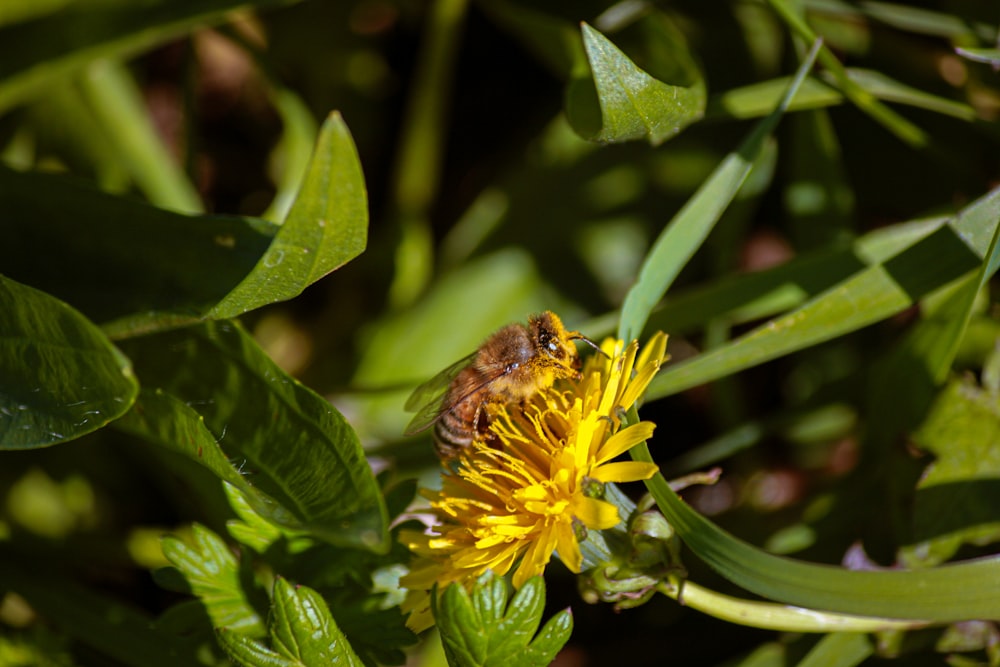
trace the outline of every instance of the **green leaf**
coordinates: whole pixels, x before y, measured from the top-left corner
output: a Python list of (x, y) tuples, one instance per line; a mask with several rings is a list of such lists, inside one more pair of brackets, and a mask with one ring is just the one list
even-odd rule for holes
[(1000, 187), (970, 205), (945, 225), (916, 241), (903, 250), (873, 266), (860, 271), (789, 314), (765, 324), (724, 346), (667, 368), (651, 383), (646, 397), (663, 397), (853, 331), (894, 315), (935, 290), (983, 266), (985, 256), (991, 252), (994, 234), (1000, 221)]
[(572, 631), (572, 615), (568, 609), (554, 616), (539, 633), (538, 629), (544, 609), (545, 592), (543, 578), (534, 577), (528, 581), (507, 605), (507, 583), (488, 571), (475, 585), (471, 595), (460, 584), (453, 584), (447, 588), (435, 605), (435, 616), (450, 667), (496, 667), (514, 664), (527, 667), (548, 665), (567, 641)]
[[(860, 110), (908, 145), (915, 147), (925, 146), (929, 141), (928, 135), (921, 129), (885, 105), (849, 77), (846, 69), (829, 48), (822, 46), (819, 51), (818, 60), (829, 72), (841, 92)], [(767, 0), (770, 6), (788, 26), (792, 32), (807, 43), (815, 43), (818, 37), (800, 14), (796, 6), (786, 0)]]
[[(811, 563), (770, 554), (731, 535), (697, 513), (673, 492), (664, 478), (658, 474), (646, 484), (664, 515), (693, 553), (731, 582), (768, 599), (802, 607), (864, 616), (921, 620), (944, 623), (962, 620), (996, 618), (1000, 611), (1000, 558), (993, 557), (948, 564), (925, 570), (850, 570), (830, 565)], [(642, 443), (630, 451), (635, 460), (652, 462), (648, 447)]]
[(245, 636), (222, 628), (218, 635), (221, 645), (234, 660), (245, 667), (249, 667), (343, 665), (349, 667), (363, 667), (363, 663), (353, 650), (331, 615), (326, 603), (318, 593), (304, 586), (293, 586), (279, 576), (275, 582), (269, 628), (272, 649), (268, 649)]
[(682, 268), (701, 245), (727, 206), (737, 194), (755, 162), (763, 153), (766, 139), (770, 135), (791, 99), (814, 62), (819, 43), (817, 43), (810, 54), (803, 62), (779, 106), (756, 126), (737, 151), (730, 153), (663, 230), (645, 260), (635, 283), (629, 291), (622, 307), (618, 337), (628, 341), (636, 338), (642, 331), (652, 308), (661, 298)]
[(251, 603), (241, 579), (239, 562), (222, 539), (212, 531), (199, 524), (193, 524), (190, 544), (175, 537), (165, 537), (162, 541), (163, 554), (185, 578), (193, 594), (199, 598), (210, 618), (214, 627), (228, 627), (253, 636), (264, 636), (265, 629), (261, 618)]
[[(844, 75), (862, 90), (875, 98), (924, 109), (970, 122), (978, 117), (975, 109), (969, 105), (932, 94), (903, 84), (878, 71), (856, 68), (845, 68)], [(724, 92), (711, 98), (708, 103), (706, 113), (708, 117), (728, 116), (738, 118), (751, 118), (765, 115), (772, 110), (790, 81), (792, 77), (781, 77), (774, 79), (752, 84)], [(810, 77), (804, 81), (799, 91), (789, 104), (788, 111), (796, 111), (821, 108), (841, 104), (846, 98), (835, 86), (835, 78), (825, 74), (821, 79)]]
[(336, 269), (362, 252), (367, 244), (367, 198), (359, 158), (349, 131), (337, 112), (329, 115), (321, 130), (315, 151), (296, 199), (285, 221), (278, 231), (273, 242), (247, 277), (208, 313), (209, 317), (220, 319), (233, 317), (266, 303), (287, 300), (301, 293), (307, 286)]
[(231, 322), (214, 322), (195, 327), (126, 341), (124, 347), (135, 363), (137, 373), (145, 387), (158, 387), (188, 404), (204, 417), (206, 426), (230, 458), (238, 460), (260, 490), (281, 504), (294, 517), (296, 524), (287, 527), (307, 530), (332, 543), (379, 549), (387, 547), (387, 516), (381, 493), (352, 427), (327, 401), (296, 381), (275, 365), (243, 329)]
[(227, 521), (226, 526), (229, 533), (236, 540), (262, 554), (281, 539), (288, 539), (288, 550), (294, 554), (313, 545), (313, 541), (301, 533), (283, 528), (289, 521), (268, 520), (264, 514), (255, 510), (248, 498), (254, 498), (231, 484), (224, 484), (224, 491), (231, 507), (240, 519)]
[(205, 423), (204, 417), (180, 399), (160, 389), (141, 389), (133, 408), (113, 425), (119, 429), (175, 452), (207, 468), (227, 484), (226, 489), (235, 488), (256, 513), (279, 525), (294, 525), (298, 522), (289, 512), (253, 485), (234, 465)]
[[(681, 85), (671, 85), (655, 78), (639, 67), (598, 31), (583, 22), (581, 29), (592, 76), (592, 80), (574, 82), (569, 92), (567, 111), (571, 123), (581, 136), (605, 143), (644, 139), (657, 146), (703, 116), (706, 95), (704, 84), (699, 76)], [(673, 55), (686, 54), (680, 33), (672, 29), (657, 15), (655, 25), (659, 25), (659, 46), (673, 51)], [(599, 106), (601, 118), (599, 129), (593, 127), (591, 106), (595, 100)], [(596, 100), (589, 99), (590, 92), (596, 93)]]
[(155, 0), (141, 3), (78, 3), (74, 6), (24, 23), (6, 25), (0, 28), (0, 113), (42, 91), (45, 85), (71, 75), (95, 60), (102, 58), (128, 56), (188, 33), (196, 27), (221, 22), (235, 9), (252, 6), (261, 8), (286, 4), (287, 0), (180, 0)]
[(114, 335), (133, 334), (148, 329), (194, 322), (226, 295), (249, 273), (270, 244), (277, 228), (262, 220), (217, 216), (188, 216), (151, 207), (135, 200), (107, 195), (76, 179), (35, 173), (18, 173), (0, 167), (0, 208), (5, 211), (4, 243), (0, 244), (0, 263), (6, 275), (50, 293), (73, 305)]
[(0, 590), (14, 592), (23, 597), (34, 611), (45, 618), (46, 625), (51, 626), (106, 658), (102, 659), (92, 658), (92, 664), (118, 664), (139, 667), (172, 667), (201, 664), (197, 658), (195, 645), (154, 627), (153, 619), (139, 612), (131, 605), (127, 605), (85, 587), (69, 577), (70, 564), (61, 560), (56, 569), (44, 566), (46, 559), (33, 552), (27, 562), (22, 558), (5, 553), (0, 554)]
[(836, 633), (827, 635), (821, 639), (797, 665), (797, 667), (853, 667), (861, 663), (874, 653), (874, 648), (866, 635), (853, 633)]
[(124, 414), (136, 398), (138, 386), (128, 359), (118, 351), (98, 328), (70, 306), (44, 293), (0, 276), (0, 449), (30, 449), (68, 441), (99, 429)]
[(965, 542), (983, 544), (1000, 540), (1000, 515), (996, 509), (1000, 504), (1000, 397), (963, 380), (957, 379), (950, 382), (937, 398), (926, 420), (913, 437), (918, 446), (936, 456), (921, 477), (914, 502), (914, 536), (917, 542), (906, 548), (904, 558), (915, 564), (932, 565), (947, 559)]
[(120, 337), (191, 323), (206, 318), (227, 318), (273, 302), (291, 298), (364, 250), (367, 234), (367, 208), (363, 177), (351, 136), (337, 114), (332, 114), (324, 125), (306, 176), (285, 223), (279, 227), (258, 219), (214, 216), (186, 216), (153, 208), (134, 201), (101, 193), (70, 179), (0, 169), (0, 207), (10, 215), (6, 242), (0, 246), (0, 265), (9, 276), (61, 297), (101, 324), (110, 335)]

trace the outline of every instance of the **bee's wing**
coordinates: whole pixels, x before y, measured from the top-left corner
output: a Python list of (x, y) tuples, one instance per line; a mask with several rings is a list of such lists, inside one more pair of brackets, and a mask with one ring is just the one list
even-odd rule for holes
[(470, 363), (476, 354), (474, 352), (457, 361), (414, 389), (404, 406), (405, 411), (416, 413), (404, 432), (407, 436), (415, 434), (426, 429), (439, 419), (443, 411), (442, 402), (446, 393), (455, 377)]

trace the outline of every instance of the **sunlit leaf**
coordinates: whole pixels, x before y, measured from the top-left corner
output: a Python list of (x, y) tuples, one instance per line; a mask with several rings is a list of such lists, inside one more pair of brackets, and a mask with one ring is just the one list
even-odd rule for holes
[(875, 652), (871, 642), (864, 634), (848, 633), (833, 633), (826, 636), (817, 643), (802, 660), (797, 663), (797, 667), (853, 667), (861, 663)]
[(339, 114), (332, 112), (322, 127), (313, 156), (295, 201), (270, 246), (247, 277), (208, 313), (211, 318), (233, 317), (260, 306), (263, 301), (267, 303), (289, 299), (299, 294), (306, 287), (358, 255), (366, 247), (368, 218), (364, 179), (356, 149), (350, 134)]
[(435, 618), (451, 667), (497, 667), (513, 664), (527, 667), (548, 665), (568, 639), (572, 629), (572, 615), (567, 609), (552, 617), (539, 632), (544, 606), (544, 581), (539, 577), (531, 578), (507, 604), (507, 582), (487, 572), (475, 585), (471, 595), (460, 584), (452, 584), (441, 595), (435, 607)]
[(46, 446), (74, 439), (98, 429), (121, 416), (135, 400), (138, 388), (129, 360), (117, 350), (98, 328), (70, 306), (46, 294), (0, 275), (0, 449), (27, 449)]
[(1000, 397), (963, 380), (956, 379), (950, 382), (937, 398), (926, 420), (914, 436), (915, 443), (936, 457), (920, 478), (914, 502), (914, 530), (916, 543), (906, 550), (910, 559), (927, 566), (949, 559), (963, 542), (983, 544), (1000, 540), (1000, 461)]
[[(1000, 558), (994, 557), (949, 564), (922, 570), (852, 570), (830, 565), (812, 563), (773, 555), (731, 535), (695, 511), (673, 492), (664, 478), (658, 474), (647, 483), (661, 511), (693, 554), (705, 562), (731, 582), (768, 599), (798, 606), (866, 616), (946, 622), (996, 617), (1000, 612)], [(648, 448), (643, 444), (630, 451), (636, 460), (652, 462)]]
[(264, 632), (263, 621), (251, 603), (240, 576), (240, 568), (238, 560), (218, 535), (201, 525), (195, 523), (192, 527), (190, 543), (175, 537), (165, 537), (162, 542), (163, 554), (182, 574), (190, 588), (190, 592), (200, 600), (209, 616), (214, 627), (229, 627), (254, 636), (262, 636)]
[[(608, 39), (584, 22), (581, 29), (592, 74), (591, 81), (574, 83), (569, 94), (568, 113), (571, 122), (581, 135), (601, 142), (615, 142), (644, 139), (657, 146), (703, 116), (705, 100), (705, 87), (700, 77), (676, 86), (658, 80), (639, 67)], [(660, 36), (666, 48), (670, 39), (679, 40), (679, 34), (664, 28)], [(595, 102), (600, 106), (600, 127), (593, 127), (593, 112), (588, 108)], [(596, 100), (589, 99), (589, 92), (596, 92)], [(684, 48), (678, 45), (675, 50)]]
[(232, 659), (244, 667), (266, 667), (287, 666), (310, 667), (318, 665), (343, 665), (347, 667), (363, 667), (363, 663), (353, 650), (334, 620), (326, 603), (318, 593), (305, 586), (293, 586), (279, 576), (275, 581), (271, 612), (268, 626), (271, 648), (267, 648), (245, 635), (228, 628), (221, 628), (218, 635), (220, 642)]

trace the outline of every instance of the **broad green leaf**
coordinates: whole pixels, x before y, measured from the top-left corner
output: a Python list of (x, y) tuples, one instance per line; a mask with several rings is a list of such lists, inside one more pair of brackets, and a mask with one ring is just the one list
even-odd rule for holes
[(914, 537), (917, 543), (906, 548), (904, 557), (915, 564), (932, 565), (947, 559), (965, 542), (983, 544), (1000, 540), (1000, 454), (1000, 397), (964, 380), (957, 379), (950, 382), (937, 398), (926, 420), (913, 437), (918, 446), (936, 456), (918, 482), (914, 505)]
[(994, 233), (1000, 221), (1000, 187), (970, 205), (948, 223), (889, 258), (854, 275), (792, 312), (757, 328), (723, 347), (667, 368), (651, 384), (646, 397), (666, 396), (850, 332), (884, 319), (908, 307), (933, 291), (982, 266), (984, 258), (990, 251)]
[[(584, 22), (581, 27), (585, 47), (592, 74), (591, 82), (577, 82), (572, 86), (567, 110), (570, 120), (581, 135), (602, 142), (617, 142), (640, 139), (645, 139), (653, 145), (658, 145), (678, 133), (685, 127), (701, 118), (705, 103), (705, 88), (700, 76), (676, 86), (658, 80), (639, 67), (609, 40)], [(592, 128), (592, 122), (584, 117), (588, 112), (580, 108), (593, 104), (586, 94), (593, 85), (601, 115), (600, 128)], [(661, 36), (663, 48), (671, 48), (675, 53), (684, 51), (683, 45), (669, 43), (681, 39), (677, 31), (669, 29), (661, 22)]]
[(126, 341), (126, 348), (145, 387), (161, 389), (187, 403), (204, 417), (206, 425), (228, 456), (240, 462), (240, 469), (250, 474), (255, 486), (282, 505), (295, 519), (294, 529), (306, 529), (333, 543), (380, 549), (387, 547), (387, 517), (381, 494), (351, 426), (327, 401), (293, 379), (276, 366), (240, 326), (223, 321)]
[(245, 500), (261, 515), (280, 525), (294, 525), (298, 522), (290, 513), (251, 484), (250, 480), (237, 469), (206, 425), (204, 417), (188, 404), (162, 389), (141, 389), (137, 400), (130, 411), (115, 423), (115, 427), (175, 452), (207, 468), (223, 481), (228, 483), (227, 488), (236, 488)]
[[(677, 496), (663, 477), (658, 474), (646, 484), (664, 515), (693, 553), (731, 582), (749, 591), (771, 600), (802, 607), (866, 616), (921, 620), (946, 623), (961, 620), (995, 618), (1000, 614), (1000, 558), (992, 557), (948, 564), (925, 570), (849, 570), (836, 566), (812, 563), (773, 555), (735, 537), (700, 515)], [(653, 462), (647, 446), (643, 443), (630, 451), (635, 460)]]
[(0, 275), (0, 450), (27, 449), (46, 446), (74, 439), (103, 427), (126, 412), (136, 398), (138, 386), (128, 359), (118, 351), (98, 328), (73, 308), (49, 295)]
[(956, 48), (955, 51), (959, 55), (973, 61), (991, 64), (995, 67), (1000, 67), (1000, 49), (994, 48)]
[(333, 112), (322, 126), (315, 151), (295, 201), (269, 248), (242, 282), (209, 312), (208, 316), (217, 319), (234, 317), (266, 303), (287, 300), (299, 294), (309, 285), (363, 252), (367, 242), (367, 196), (359, 159), (351, 135), (338, 113)]
[(191, 323), (205, 318), (224, 319), (273, 302), (291, 298), (362, 251), (367, 241), (367, 212), (363, 176), (351, 136), (337, 114), (332, 114), (324, 125), (304, 181), (285, 223), (279, 227), (258, 219), (215, 216), (186, 216), (153, 208), (131, 200), (101, 193), (70, 179), (0, 169), (0, 207), (10, 214), (6, 242), (0, 248), (0, 266), (7, 275), (61, 297), (101, 324), (110, 335), (120, 337)]
[(435, 619), (440, 632), (450, 667), (497, 667), (514, 664), (527, 667), (548, 665), (568, 639), (572, 630), (572, 615), (567, 609), (555, 616), (538, 632), (544, 608), (544, 583), (541, 577), (531, 578), (507, 605), (507, 582), (487, 571), (478, 581), (470, 594), (460, 584), (452, 584), (440, 596), (434, 606)]
[(114, 335), (133, 334), (147, 329), (194, 322), (229, 293), (251, 270), (268, 247), (277, 228), (262, 220), (217, 216), (191, 217), (154, 208), (134, 200), (105, 194), (76, 179), (33, 173), (19, 173), (0, 168), (0, 206), (5, 212), (4, 243), (0, 244), (0, 270), (10, 277), (46, 291), (70, 303)]
[(45, 565), (46, 559), (35, 556), (28, 561), (4, 552), (0, 557), (0, 590), (15, 592), (23, 597), (34, 611), (45, 618), (46, 624), (86, 646), (101, 657), (93, 657), (94, 663), (127, 665), (133, 667), (171, 667), (200, 664), (196, 655), (196, 647), (190, 642), (154, 628), (153, 619), (139, 612), (133, 607), (84, 587), (69, 577), (65, 562), (59, 571)]
[(263, 621), (253, 606), (241, 580), (239, 562), (222, 539), (206, 527), (193, 524), (190, 542), (169, 536), (162, 539), (163, 554), (183, 575), (191, 591), (202, 603), (211, 620), (214, 627), (227, 627), (252, 636), (263, 636), (265, 631)]
[(27, 22), (6, 25), (0, 28), (0, 112), (5, 110), (41, 92), (47, 84), (72, 74), (99, 58), (125, 57), (178, 37), (198, 27), (223, 21), (229, 12), (241, 8), (254, 6), (262, 8), (287, 4), (288, 0), (153, 0), (141, 3), (81, 3)]
[(275, 582), (272, 612), (269, 627), (273, 645), (280, 653), (297, 660), (304, 665), (335, 664), (356, 667), (361, 667), (362, 663), (334, 621), (324, 600), (313, 590), (304, 586), (293, 586), (279, 577)]
[(797, 667), (853, 667), (861, 663), (875, 652), (871, 642), (864, 634), (848, 633), (835, 633), (827, 635), (816, 644), (802, 660), (798, 662)]
[(218, 634), (220, 642), (231, 658), (244, 667), (312, 667), (322, 665), (343, 665), (347, 667), (363, 667), (364, 664), (353, 650), (334, 620), (326, 603), (318, 593), (305, 586), (293, 586), (279, 576), (275, 582), (269, 626), (271, 650), (243, 635), (223, 627)]
[(663, 230), (647, 256), (637, 279), (625, 298), (619, 325), (618, 338), (631, 341), (641, 333), (652, 309), (661, 298), (683, 267), (701, 245), (727, 206), (737, 194), (754, 164), (764, 150), (765, 141), (777, 124), (786, 107), (813, 64), (819, 43), (803, 62), (785, 96), (771, 115), (761, 121), (735, 152), (729, 154)]

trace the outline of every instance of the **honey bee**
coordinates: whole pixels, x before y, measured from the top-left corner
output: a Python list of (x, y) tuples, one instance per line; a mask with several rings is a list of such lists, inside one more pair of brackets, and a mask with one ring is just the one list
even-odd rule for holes
[(578, 332), (566, 330), (558, 316), (549, 310), (529, 318), (527, 327), (520, 323), (506, 325), (488, 337), (476, 351), (455, 363), (415, 389), (405, 405), (407, 410), (417, 412), (404, 433), (412, 436), (432, 426), (436, 451), (443, 460), (450, 460), (476, 439), (485, 436), (496, 406), (512, 404), (527, 400), (537, 392), (551, 386), (558, 379), (579, 377), (579, 357), (572, 341), (581, 340), (598, 349), (597, 345)]

